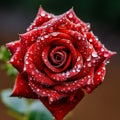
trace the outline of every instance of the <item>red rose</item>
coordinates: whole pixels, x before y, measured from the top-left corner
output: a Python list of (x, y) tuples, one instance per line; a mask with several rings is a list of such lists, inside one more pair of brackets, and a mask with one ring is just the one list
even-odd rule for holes
[(11, 96), (18, 96), (22, 97), (40, 99), (44, 104), (51, 112), (55, 116), (56, 120), (61, 120), (70, 110), (74, 108), (77, 103), (83, 98), (84, 94), (83, 89), (84, 89), (89, 93), (95, 88), (103, 81), (105, 74), (105, 67), (106, 63), (110, 57), (115, 53), (107, 50), (94, 35), (93, 33), (89, 31), (90, 27), (88, 24), (86, 24), (77, 17), (72, 9), (64, 14), (57, 16), (55, 16), (46, 12), (40, 7), (37, 15), (34, 21), (25, 34), (20, 34), (20, 39), (14, 42), (8, 43), (7, 46), (10, 50), (12, 54), (12, 58), (10, 59), (10, 63), (19, 71), (14, 88), (13, 92)]

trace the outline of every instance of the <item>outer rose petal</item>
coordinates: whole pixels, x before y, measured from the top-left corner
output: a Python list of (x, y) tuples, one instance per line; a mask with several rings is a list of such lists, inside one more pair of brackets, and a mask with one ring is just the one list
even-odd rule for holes
[(55, 116), (56, 120), (63, 120), (64, 116), (74, 108), (84, 96), (84, 92), (82, 90), (78, 90), (72, 93), (71, 94), (69, 97), (62, 99), (56, 102), (54, 102), (51, 104), (49, 104), (48, 100), (45, 98), (40, 97), (40, 99), (44, 104), (51, 112), (54, 116)]
[(14, 54), (16, 51), (20, 46), (20, 41), (16, 41), (8, 43), (6, 45), (8, 49), (9, 49), (12, 54)]
[(22, 97), (29, 98), (37, 99), (38, 97), (37, 96), (32, 90), (28, 84), (28, 81), (27, 81), (23, 78), (21, 74), (18, 74), (14, 87), (13, 91), (11, 95), (12, 96)]
[(46, 10), (45, 12), (41, 6), (40, 7), (38, 11), (37, 15), (34, 21), (27, 30), (28, 31), (29, 31), (35, 28), (40, 26), (45, 22), (46, 22), (54, 17), (55, 16), (51, 14), (46, 12)]
[(94, 82), (93, 84), (93, 78), (94, 74), (92, 73), (94, 73), (94, 69), (92, 68), (87, 76), (84, 77), (78, 80), (70, 82), (67, 82), (60, 85), (57, 85), (53, 88), (57, 91), (61, 91), (59, 92), (67, 93), (75, 91), (79, 89), (81, 89), (87, 85), (91, 85), (92, 84), (93, 86)]
[(21, 57), (21, 52), (19, 47), (12, 57), (9, 62), (20, 72), (22, 72), (23, 68), (23, 63), (24, 65), (23, 60)]
[(90, 25), (86, 24), (81, 20), (77, 17), (73, 9), (70, 10), (66, 13), (65, 14), (67, 18), (71, 21), (76, 24), (80, 24), (81, 26), (81, 31), (84, 32), (88, 31), (90, 29)]
[(105, 64), (106, 60), (102, 62), (100, 66), (97, 70), (94, 75), (94, 79), (93, 82), (94, 84), (87, 85), (86, 87), (86, 91), (89, 93), (91, 93), (96, 87), (102, 83), (106, 72), (105, 66), (106, 62)]
[(99, 40), (98, 42), (98, 38), (95, 38), (94, 34), (92, 32), (88, 32), (86, 33), (88, 41), (91, 43), (100, 57), (106, 59), (107, 57), (107, 59), (111, 58), (115, 53), (116, 55), (116, 52), (114, 52), (107, 50), (104, 46), (104, 44), (103, 46)]

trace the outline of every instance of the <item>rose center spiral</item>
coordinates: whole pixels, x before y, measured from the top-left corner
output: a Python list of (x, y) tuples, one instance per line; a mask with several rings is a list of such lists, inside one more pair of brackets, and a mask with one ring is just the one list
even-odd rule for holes
[(65, 64), (67, 58), (67, 54), (65, 50), (61, 49), (62, 50), (56, 50), (54, 49), (50, 54), (50, 59), (52, 64), (56, 67), (60, 67), (64, 64)]
[(54, 58), (57, 62), (61, 62), (63, 59), (63, 54), (61, 52), (57, 52), (54, 54)]

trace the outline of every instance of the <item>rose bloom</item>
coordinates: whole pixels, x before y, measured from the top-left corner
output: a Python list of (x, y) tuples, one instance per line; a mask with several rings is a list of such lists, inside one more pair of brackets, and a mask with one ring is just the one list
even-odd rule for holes
[(10, 63), (19, 71), (13, 91), (11, 95), (12, 96), (24, 97), (27, 98), (40, 99), (43, 103), (51, 112), (56, 119), (57, 120), (62, 120), (65, 115), (76, 106), (81, 99), (83, 98), (84, 94), (84, 89), (89, 93), (99, 85), (101, 84), (104, 78), (106, 70), (105, 71), (105, 66), (109, 58), (115, 53), (107, 50), (89, 29), (90, 29), (90, 25), (83, 22), (77, 17), (72, 9), (62, 15), (56, 16), (52, 14), (45, 12), (41, 6), (34, 21), (24, 34), (20, 34), (19, 40), (9, 43), (6, 45), (9, 49), (12, 54), (12, 58), (10, 59)]

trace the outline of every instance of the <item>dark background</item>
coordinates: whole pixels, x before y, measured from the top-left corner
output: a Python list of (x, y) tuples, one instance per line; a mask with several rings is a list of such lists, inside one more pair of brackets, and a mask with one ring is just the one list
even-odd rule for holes
[[(120, 70), (120, 53), (119, 55), (120, 47), (120, 0), (1, 0), (0, 3), (0, 46), (10, 41), (14, 41), (14, 40), (18, 39), (18, 33), (23, 33), (27, 30), (26, 29), (34, 19), (36, 15), (38, 9), (41, 4), (45, 10), (52, 13), (57, 14), (61, 14), (73, 7), (78, 17), (80, 17), (83, 21), (92, 23), (91, 24), (91, 29), (94, 33), (94, 34), (98, 36), (101, 42), (104, 43), (107, 48), (114, 51), (117, 51), (118, 54), (114, 56), (111, 60), (110, 64), (107, 67), (107, 73), (105, 79), (105, 80), (102, 85), (97, 88), (94, 92), (89, 95), (86, 95), (86, 96), (73, 111), (73, 114), (70, 120), (81, 120), (79, 119), (86, 120), (105, 120), (107, 119), (112, 120), (116, 120), (120, 119), (120, 74), (119, 76)], [(3, 70), (0, 70), (0, 90), (7, 88), (12, 88), (13, 84), (10, 80), (10, 79)], [(13, 118), (10, 118), (5, 112), (6, 108), (1, 102), (0, 104), (0, 120), (13, 120)]]

